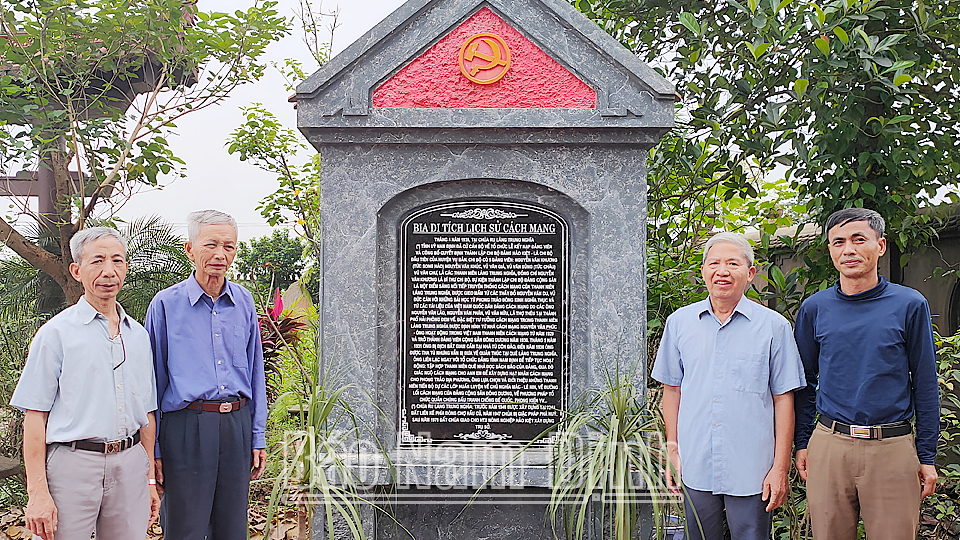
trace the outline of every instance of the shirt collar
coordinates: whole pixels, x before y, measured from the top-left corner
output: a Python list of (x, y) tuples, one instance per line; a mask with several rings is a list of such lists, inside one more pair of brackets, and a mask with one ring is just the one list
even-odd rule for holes
[[(86, 300), (84, 296), (81, 296), (76, 305), (81, 317), (82, 324), (89, 324), (99, 316), (104, 316), (97, 310)], [(120, 304), (116, 303), (120, 319), (119, 320), (127, 326), (129, 325), (128, 315)]]
[(881, 295), (888, 286), (888, 281), (885, 277), (881, 275), (877, 285), (866, 291), (851, 295), (845, 294), (841, 289), (839, 280), (835, 283), (834, 287), (838, 297), (847, 301), (854, 301), (870, 299)]
[[(728, 321), (732, 319), (734, 314), (739, 313), (750, 321), (755, 314), (756, 304), (745, 296), (745, 295), (740, 298), (733, 312), (727, 320)], [(701, 317), (705, 314), (713, 315), (712, 307), (708, 297), (698, 303), (699, 307), (698, 316)]]
[[(188, 279), (186, 284), (188, 296), (191, 305), (195, 305), (203, 295), (207, 294), (199, 284), (195, 276), (195, 269)], [(231, 291), (232, 283), (225, 278), (225, 282), (224, 289), (220, 296), (225, 295), (233, 304), (233, 300)]]

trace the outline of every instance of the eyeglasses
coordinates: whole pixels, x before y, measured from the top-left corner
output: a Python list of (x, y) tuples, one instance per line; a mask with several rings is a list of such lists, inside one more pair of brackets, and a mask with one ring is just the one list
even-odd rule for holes
[(122, 361), (113, 368), (114, 371), (122, 365), (126, 360), (125, 346), (123, 340), (122, 336), (122, 332), (118, 328), (118, 334), (116, 338), (110, 338), (116, 344), (118, 337), (122, 348), (122, 352), (123, 356)]

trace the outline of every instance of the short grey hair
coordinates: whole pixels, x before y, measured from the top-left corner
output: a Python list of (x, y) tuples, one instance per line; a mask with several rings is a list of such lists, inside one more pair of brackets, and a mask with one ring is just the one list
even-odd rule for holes
[(829, 231), (836, 226), (842, 226), (852, 222), (863, 221), (867, 221), (869, 226), (877, 233), (878, 240), (884, 236), (885, 226), (885, 221), (879, 213), (873, 210), (862, 208), (849, 208), (835, 212), (829, 216), (826, 222), (824, 230), (824, 238), (829, 244)]
[(754, 251), (749, 241), (742, 234), (731, 232), (721, 232), (711, 237), (705, 245), (703, 252), (703, 261), (705, 262), (710, 249), (717, 243), (728, 243), (740, 248), (741, 253), (750, 266), (754, 266)]
[(205, 225), (213, 225), (228, 224), (232, 226), (237, 233), (238, 229), (237, 221), (231, 215), (215, 210), (202, 210), (189, 213), (187, 219), (188, 241), (195, 242), (200, 232), (201, 227)]
[(74, 234), (70, 241), (70, 250), (74, 263), (78, 264), (82, 264), (83, 253), (84, 249), (87, 244), (103, 238), (111, 238), (116, 240), (122, 245), (124, 252), (124, 256), (126, 259), (127, 243), (115, 228), (101, 226), (84, 229)]

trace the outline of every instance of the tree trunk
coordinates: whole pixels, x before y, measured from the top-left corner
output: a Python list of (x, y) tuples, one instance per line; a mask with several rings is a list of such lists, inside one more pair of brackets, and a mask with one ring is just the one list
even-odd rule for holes
[(68, 243), (77, 229), (71, 220), (72, 216), (70, 203), (72, 186), (65, 153), (61, 148), (55, 146), (45, 153), (41, 166), (52, 172), (54, 181), (53, 193), (39, 192), (39, 197), (52, 197), (54, 213), (39, 216), (41, 227), (49, 230), (54, 240), (59, 246), (60, 255), (44, 249), (23, 236), (4, 220), (0, 220), (0, 235), (6, 245), (35, 268), (49, 276), (61, 290), (41, 291), (40, 307), (42, 311), (56, 311), (64, 301), (68, 305), (75, 303), (83, 293), (82, 284), (76, 281), (70, 273), (69, 268), (72, 258)]

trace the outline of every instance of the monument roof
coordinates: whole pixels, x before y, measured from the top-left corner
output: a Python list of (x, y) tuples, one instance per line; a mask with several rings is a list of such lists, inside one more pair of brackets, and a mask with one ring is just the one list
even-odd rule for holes
[[(410, 0), (300, 84), (296, 93), (299, 126), (309, 135), (314, 128), (638, 128), (660, 131), (673, 127), (675, 87), (564, 0)], [(491, 62), (473, 69), (474, 74), (495, 65), (506, 66), (489, 71), (500, 75), (484, 82), (473, 79), (464, 61), (465, 50), (467, 60), (475, 56)]]

